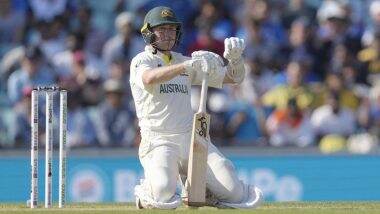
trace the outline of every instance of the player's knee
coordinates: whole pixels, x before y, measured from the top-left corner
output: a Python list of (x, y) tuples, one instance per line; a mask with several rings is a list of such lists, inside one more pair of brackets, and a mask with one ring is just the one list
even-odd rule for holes
[(168, 201), (174, 196), (176, 187), (176, 182), (172, 181), (169, 180), (171, 179), (166, 179), (156, 178), (160, 180), (160, 182), (155, 183), (153, 187), (153, 196), (155, 201), (162, 202), (166, 202)]

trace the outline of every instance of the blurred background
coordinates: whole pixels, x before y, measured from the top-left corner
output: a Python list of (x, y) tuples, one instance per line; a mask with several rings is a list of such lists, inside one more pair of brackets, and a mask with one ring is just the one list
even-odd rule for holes
[[(141, 175), (141, 169), (136, 158), (136, 152), (140, 139), (129, 83), (129, 63), (134, 56), (143, 50), (145, 44), (139, 32), (146, 12), (158, 5), (170, 6), (182, 22), (183, 38), (176, 51), (189, 55), (195, 50), (208, 50), (222, 55), (224, 50), (223, 40), (227, 37), (236, 36), (245, 39), (247, 45), (244, 55), (247, 74), (242, 85), (228, 85), (221, 90), (209, 89), (208, 110), (211, 115), (211, 137), (214, 144), (221, 148), (234, 162), (241, 178), (262, 187), (268, 200), (380, 200), (380, 193), (376, 192), (380, 187), (380, 163), (378, 146), (380, 130), (380, 0), (149, 0), (0, 0), (0, 167), (5, 170), (0, 177), (0, 201), (19, 201), (27, 198), (29, 189), (30, 101), (32, 87), (38, 85), (58, 85), (68, 90), (68, 104), (69, 190), (69, 201), (133, 201), (133, 187)], [(55, 104), (55, 146), (58, 146), (58, 95)], [(40, 123), (40, 147), (44, 148), (45, 124)], [(193, 87), (193, 108), (197, 106), (199, 88)], [(40, 120), (44, 121), (44, 98), (40, 95)], [(8, 193), (16, 186), (18, 194), (12, 198)]]

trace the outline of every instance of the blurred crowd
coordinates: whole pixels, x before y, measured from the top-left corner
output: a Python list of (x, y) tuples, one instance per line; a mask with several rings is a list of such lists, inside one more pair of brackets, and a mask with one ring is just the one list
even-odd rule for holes
[[(134, 56), (143, 50), (145, 44), (139, 32), (146, 12), (155, 6), (164, 5), (172, 7), (183, 24), (183, 38), (176, 51), (189, 55), (195, 50), (208, 50), (222, 55), (224, 50), (223, 40), (227, 37), (236, 36), (245, 39), (247, 47), (244, 53), (247, 73), (243, 84), (226, 86), (222, 90), (210, 89), (208, 108), (211, 115), (211, 136), (215, 145), (222, 146), (271, 146), (275, 147), (292, 146), (300, 147), (319, 146), (324, 151), (333, 151), (348, 147), (360, 152), (367, 152), (374, 148), (380, 136), (380, 0), (166, 0), (53, 0), (0, 0), (0, 147), (30, 147), (30, 103), (32, 87), (40, 85), (58, 85), (68, 90), (68, 141), (70, 147), (117, 146), (133, 147), (139, 144), (139, 132), (129, 85), (129, 63)], [(40, 94), (40, 121), (44, 121), (44, 97)], [(199, 88), (193, 89), (193, 109), (197, 108)], [(39, 125), (41, 142), (44, 142), (44, 122)], [(56, 119), (55, 131), (59, 130)]]

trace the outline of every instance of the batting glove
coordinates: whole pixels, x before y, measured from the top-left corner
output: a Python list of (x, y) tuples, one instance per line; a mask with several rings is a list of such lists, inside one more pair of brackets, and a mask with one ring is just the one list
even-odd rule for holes
[(231, 38), (226, 38), (224, 41), (225, 49), (223, 55), (230, 63), (235, 64), (235, 63), (240, 61), (242, 57), (242, 54), (245, 48), (245, 44), (244, 39), (242, 39), (235, 37), (229, 37)]
[(184, 61), (184, 69), (185, 69), (184, 73), (188, 74), (188, 75), (192, 73), (196, 73), (197, 71), (202, 70), (202, 62), (203, 64), (202, 58), (195, 58), (197, 59), (192, 59)]
[(219, 55), (212, 52), (206, 51), (196, 51), (192, 53), (192, 59), (201, 59), (201, 58), (205, 59), (205, 63), (207, 63), (207, 65), (204, 65), (208, 68), (205, 70), (201, 70), (204, 72), (206, 72), (211, 76), (215, 75), (218, 71), (222, 70), (223, 64), (223, 60)]

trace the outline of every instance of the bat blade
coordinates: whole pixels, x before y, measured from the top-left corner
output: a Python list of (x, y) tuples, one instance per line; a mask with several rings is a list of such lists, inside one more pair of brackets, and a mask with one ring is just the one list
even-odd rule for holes
[(199, 207), (205, 205), (206, 185), (207, 156), (208, 152), (208, 143), (210, 139), (209, 135), (210, 115), (204, 112), (199, 112), (194, 114), (193, 127), (191, 141), (189, 156), (188, 168), (187, 187), (187, 200), (184, 201), (188, 206), (192, 206)]

